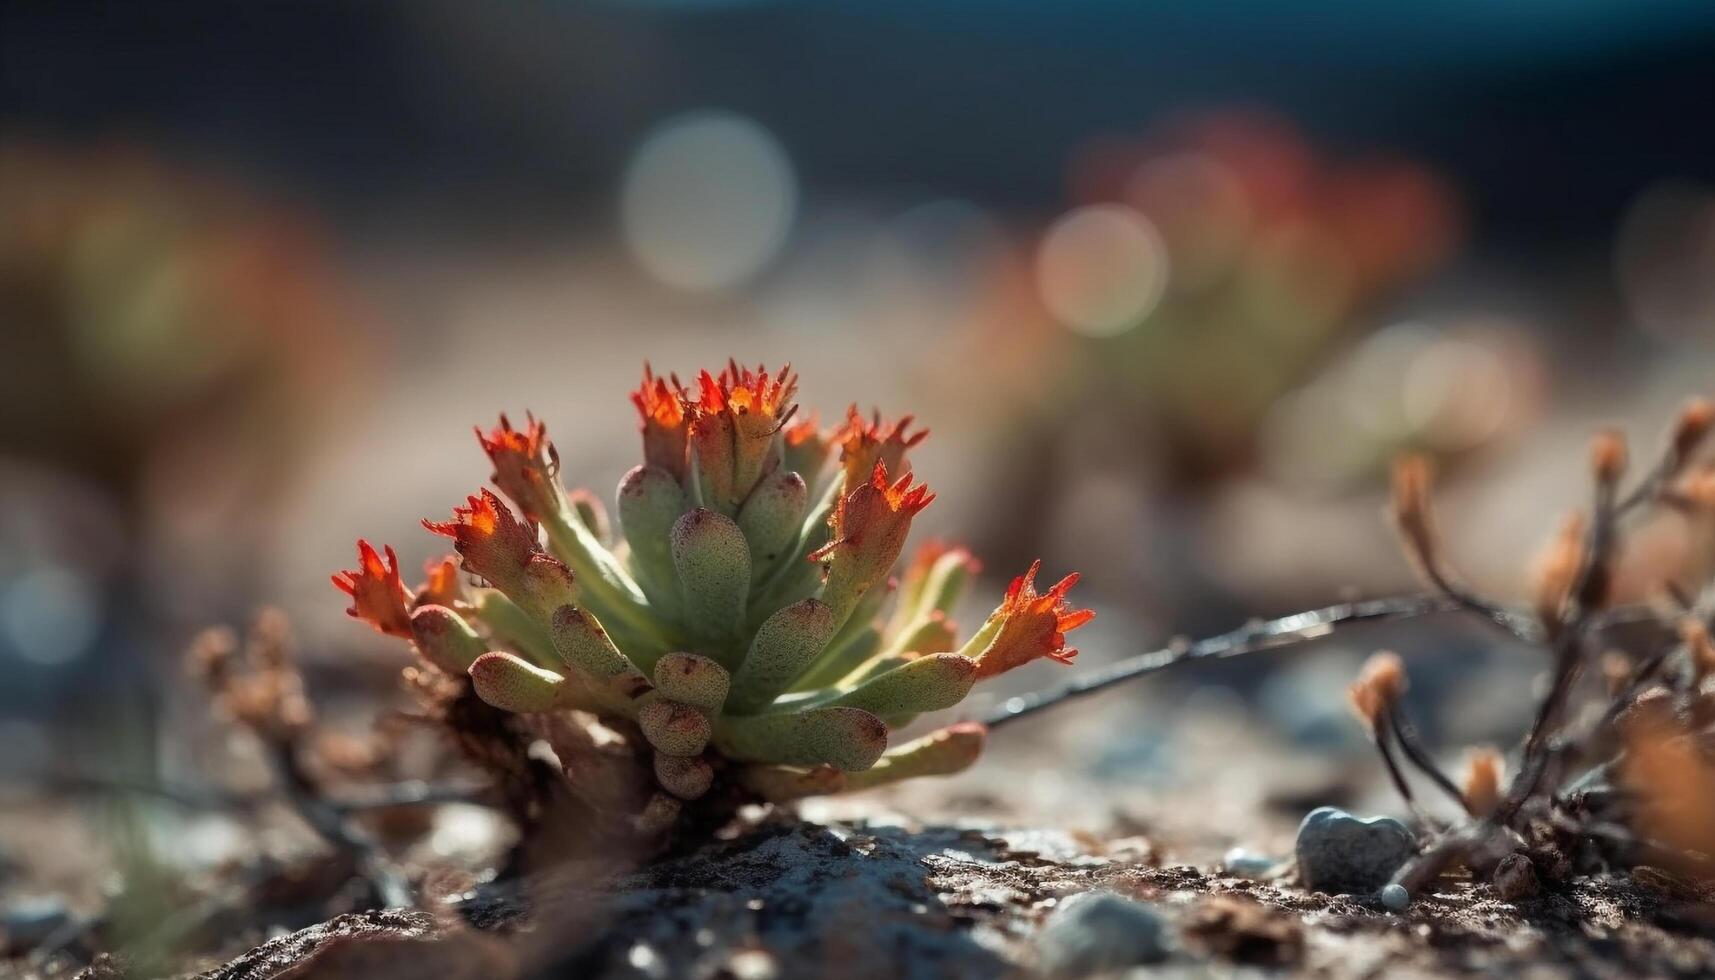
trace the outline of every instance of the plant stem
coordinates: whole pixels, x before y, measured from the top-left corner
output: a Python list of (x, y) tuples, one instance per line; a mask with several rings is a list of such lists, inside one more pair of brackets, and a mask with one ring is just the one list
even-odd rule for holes
[(352, 856), (359, 869), (373, 886), (377, 897), (386, 907), (409, 908), (415, 905), (409, 882), (380, 846), (369, 834), (346, 819), (344, 813), (321, 796), (320, 789), (299, 762), (295, 744), (288, 740), (264, 739), (264, 745), (277, 782), (287, 801), (302, 820), (331, 846)]
[(1441, 790), (1463, 809), (1467, 806), (1464, 794), (1438, 766), (1422, 743), (1414, 727), (1404, 717), (1396, 706), (1384, 710), (1385, 722), (1408, 759)]

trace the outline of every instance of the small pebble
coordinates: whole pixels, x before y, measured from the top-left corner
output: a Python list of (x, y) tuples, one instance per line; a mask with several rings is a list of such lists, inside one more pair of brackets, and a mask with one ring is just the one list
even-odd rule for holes
[(1384, 906), (1395, 911), (1404, 911), (1410, 906), (1411, 898), (1409, 893), (1404, 886), (1396, 883), (1390, 883), (1381, 890), (1380, 897)]
[(1148, 906), (1110, 892), (1088, 892), (1068, 898), (1056, 908), (1036, 937), (1037, 960), (1043, 972), (1053, 976), (1082, 976), (1165, 960), (1169, 952), (1162, 919)]
[(1308, 888), (1330, 893), (1371, 894), (1386, 885), (1395, 873), (1415, 852), (1415, 838), (1402, 822), (1390, 817), (1359, 818), (1337, 807), (1320, 807), (1307, 815), (1299, 828), (1296, 847), (1299, 870)]
[(1222, 860), (1222, 867), (1228, 873), (1235, 876), (1259, 879), (1267, 877), (1282, 863), (1276, 858), (1235, 846), (1226, 852)]
[(764, 950), (758, 949), (746, 949), (735, 952), (727, 962), (727, 971), (737, 980), (775, 980), (779, 975), (778, 965), (773, 956)]

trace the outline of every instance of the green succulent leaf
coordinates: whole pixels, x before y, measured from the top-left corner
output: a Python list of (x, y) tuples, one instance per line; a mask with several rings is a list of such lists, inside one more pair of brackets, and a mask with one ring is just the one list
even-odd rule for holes
[(817, 599), (808, 598), (785, 607), (768, 619), (758, 631), (735, 678), (728, 709), (736, 714), (752, 713), (765, 707), (788, 688), (814, 661), (830, 640), (834, 631), (833, 611)]
[(628, 545), (631, 569), (653, 604), (669, 609), (678, 609), (677, 580), (668, 539), (674, 524), (692, 506), (679, 481), (670, 473), (657, 467), (644, 465), (635, 467), (621, 480), (617, 493), (617, 507), (620, 527)]
[(502, 644), (517, 651), (539, 666), (551, 669), (562, 665), (562, 659), (556, 651), (546, 628), (498, 590), (484, 589), (476, 591), (473, 598), (475, 615)]
[(574, 692), (562, 675), (533, 665), (514, 654), (496, 651), (483, 654), (472, 663), (468, 672), (476, 692), (482, 700), (501, 710), (523, 714), (547, 712), (568, 706)]
[(862, 772), (849, 774), (845, 781), (845, 789), (855, 791), (917, 777), (950, 775), (968, 768), (979, 756), (986, 740), (986, 728), (977, 723), (960, 723), (931, 733), (889, 751), (872, 767)]
[(737, 522), (749, 543), (753, 559), (753, 575), (760, 576), (775, 565), (796, 542), (809, 503), (807, 485), (798, 473), (778, 468), (758, 484), (737, 514)]
[(666, 699), (690, 705), (712, 716), (718, 715), (727, 699), (731, 684), (731, 677), (726, 669), (711, 658), (688, 652), (674, 652), (666, 655), (657, 662), (654, 672), (656, 687)]
[(670, 537), (672, 556), (682, 586), (686, 609), (691, 617), (690, 625), (699, 635), (722, 640), (734, 637), (742, 623), (749, 591), (751, 560), (748, 544), (737, 524), (729, 517), (707, 508), (696, 508), (685, 514), (674, 524)]
[(836, 793), (845, 788), (850, 775), (831, 766), (819, 766), (808, 768), (768, 765), (746, 765), (736, 768), (736, 778), (741, 786), (771, 802), (782, 803), (809, 797)]
[(700, 757), (683, 757), (657, 752), (654, 758), (654, 772), (658, 783), (670, 793), (683, 800), (694, 800), (708, 793), (713, 781), (713, 770), (710, 764)]
[(884, 717), (907, 713), (919, 713), (947, 708), (957, 704), (967, 695), (976, 679), (977, 663), (956, 653), (941, 653), (914, 659), (879, 675), (832, 701), (833, 705), (857, 707)]
[(710, 740), (712, 727), (708, 715), (692, 706), (667, 700), (657, 700), (643, 706), (638, 713), (637, 722), (645, 737), (657, 751), (671, 756), (691, 757), (700, 755)]
[(795, 766), (830, 765), (847, 772), (863, 770), (874, 764), (886, 749), (888, 730), (875, 714), (858, 708), (841, 706), (809, 709), (801, 712), (775, 713), (725, 719), (715, 741), (718, 748), (732, 759)]
[(464, 618), (450, 608), (437, 605), (425, 605), (414, 610), (410, 616), (412, 636), (419, 650), (429, 661), (442, 670), (453, 675), (464, 673), (474, 661), (489, 649), (489, 645)]

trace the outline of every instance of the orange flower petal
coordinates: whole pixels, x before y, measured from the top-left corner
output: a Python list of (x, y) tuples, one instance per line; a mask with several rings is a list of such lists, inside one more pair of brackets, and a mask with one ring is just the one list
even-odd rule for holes
[(492, 492), (485, 488), (467, 499), (467, 506), (454, 508), (453, 520), (445, 522), (422, 521), (426, 529), (453, 539), (455, 549), (463, 559), (465, 568), (504, 588), (516, 581), (524, 566), (538, 549), (535, 534), (531, 527), (518, 520), (511, 510)]
[(840, 460), (845, 473), (848, 492), (880, 463), (885, 463), (890, 471), (898, 472), (906, 469), (906, 451), (922, 442), (929, 435), (928, 430), (909, 432), (914, 417), (907, 415), (892, 423), (885, 422), (879, 413), (874, 413), (868, 422), (862, 417), (856, 405), (848, 407), (846, 423), (832, 437), (842, 448)]
[(492, 477), (495, 484), (524, 511), (526, 517), (544, 523), (560, 505), (561, 492), (557, 483), (558, 457), (547, 438), (545, 424), (528, 414), (524, 430), (514, 429), (505, 414), (501, 414), (498, 427), (484, 432), (480, 427), (475, 430), (480, 443), (494, 466)]
[(641, 386), (630, 397), (640, 413), (645, 463), (665, 470), (681, 480), (686, 476), (687, 403), (686, 392), (675, 375), (663, 380), (655, 375), (646, 362)]
[(456, 558), (448, 555), (438, 559), (433, 559), (425, 563), (426, 582), (417, 589), (415, 605), (438, 605), (452, 607), (463, 598), (463, 590), (459, 575), (459, 566)]
[(993, 615), (1003, 620), (990, 645), (979, 654), (979, 678), (993, 676), (1038, 659), (1049, 659), (1070, 665), (1078, 650), (1066, 646), (1065, 635), (1094, 619), (1094, 611), (1087, 609), (1073, 609), (1067, 601), (1067, 594), (1080, 578), (1078, 573), (1069, 574), (1043, 593), (1036, 592), (1034, 580), (1042, 565), (1038, 559), (1026, 572), (1011, 582), (1002, 602)]
[(342, 571), (332, 576), (334, 586), (352, 598), (353, 604), (347, 611), (349, 615), (366, 621), (382, 633), (405, 638), (412, 637), (407, 609), (409, 596), (400, 578), (396, 554), (390, 546), (385, 548), (385, 561), (365, 539), (357, 542), (359, 561), (358, 569)]

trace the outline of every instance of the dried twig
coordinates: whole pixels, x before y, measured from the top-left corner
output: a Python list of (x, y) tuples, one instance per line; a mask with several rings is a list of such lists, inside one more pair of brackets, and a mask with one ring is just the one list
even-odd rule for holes
[[(1597, 750), (1599, 743), (1659, 675), (1670, 657), (1682, 653), (1688, 644), (1664, 647), (1640, 662), (1614, 694), (1597, 724), (1578, 738), (1567, 738), (1560, 731), (1571, 695), (1587, 661), (1592, 637), (1608, 625), (1637, 621), (1638, 612), (1602, 611), (1608, 596), (1622, 520), (1671, 498), (1671, 486), (1715, 421), (1715, 409), (1701, 399), (1688, 405), (1671, 434), (1665, 451), (1629, 494), (1618, 491), (1626, 463), (1626, 445), (1616, 433), (1603, 433), (1592, 443), (1593, 516), (1581, 537), (1565, 537), (1537, 605), (1553, 664), (1553, 678), (1524, 738), (1519, 767), (1501, 804), (1490, 814), (1446, 833), (1396, 875), (1384, 897), (1391, 905), (1419, 893), (1451, 865), (1495, 850), (1519, 847), (1518, 830), (1527, 829), (1521, 815), (1545, 784), (1559, 786), (1570, 769), (1597, 761), (1567, 793), (1548, 797), (1550, 824), (1588, 839), (1607, 839), (1631, 846), (1638, 842), (1629, 829), (1576, 818), (1566, 807), (1576, 798), (1581, 807), (1597, 802), (1592, 794), (1622, 806), (1626, 802), (1620, 794), (1604, 794), (1602, 785), (1622, 754), (1610, 741)], [(1407, 549), (1438, 585), (1428, 520), (1413, 516), (1427, 514), (1426, 487), (1422, 478), (1404, 483), (1409, 493), (1401, 494), (1396, 480), (1396, 515)], [(1700, 615), (1708, 615), (1702, 604), (1715, 590), (1713, 583), (1696, 604)], [(1415, 740), (1407, 735), (1400, 744), (1415, 747)], [(1693, 606), (1681, 596), (1681, 607)]]
[(1466, 805), (1464, 794), (1456, 784), (1438, 766), (1423, 745), (1415, 729), (1396, 706), (1385, 711), (1383, 716), (1387, 727), (1409, 760), (1440, 789), (1462, 808)]
[(1058, 689), (1010, 698), (982, 721), (991, 728), (1018, 720), (1055, 706), (1105, 690), (1138, 677), (1154, 673), (1192, 661), (1225, 659), (1322, 638), (1345, 626), (1450, 613), (1464, 609), (1461, 603), (1439, 595), (1412, 595), (1343, 603), (1249, 624), (1229, 632), (1190, 643), (1175, 644), (1120, 660)]
[(278, 740), (265, 740), (268, 758), (286, 799), (308, 826), (332, 846), (351, 855), (356, 865), (372, 884), (379, 900), (388, 907), (412, 907), (415, 903), (409, 882), (392, 859), (372, 836), (349, 820), (345, 812), (322, 796), (319, 788), (300, 763), (296, 745)]
[(256, 736), (281, 794), (293, 811), (323, 840), (348, 856), (370, 883), (379, 901), (392, 908), (413, 905), (410, 884), (377, 840), (347, 818), (347, 812), (331, 801), (317, 780), (304, 768), (308, 735), (313, 728), (314, 712), (304, 693), (302, 677), (293, 659), (289, 632), (282, 614), (266, 610), (257, 620), (241, 650), (236, 634), (225, 630), (206, 631), (194, 644), (186, 659), (192, 671), (206, 683), (222, 712)]

